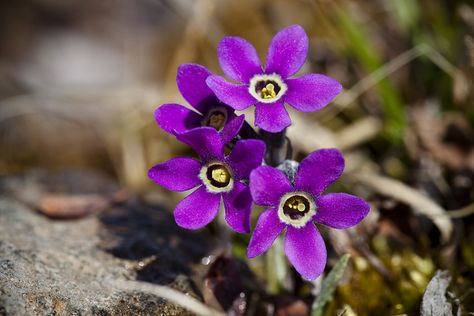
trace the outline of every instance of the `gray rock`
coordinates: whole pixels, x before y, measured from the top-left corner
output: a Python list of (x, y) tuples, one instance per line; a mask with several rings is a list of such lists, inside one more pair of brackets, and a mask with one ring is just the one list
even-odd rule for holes
[(148, 206), (130, 205), (115, 207), (99, 215), (72, 221), (54, 221), (43, 216), (13, 198), (0, 196), (0, 315), (181, 315), (187, 313), (182, 307), (170, 304), (158, 297), (145, 293), (114, 290), (109, 285), (115, 280), (136, 280), (169, 286), (196, 298), (201, 299), (192, 280), (193, 266), (209, 252), (209, 238), (201, 234), (179, 230), (168, 212)]

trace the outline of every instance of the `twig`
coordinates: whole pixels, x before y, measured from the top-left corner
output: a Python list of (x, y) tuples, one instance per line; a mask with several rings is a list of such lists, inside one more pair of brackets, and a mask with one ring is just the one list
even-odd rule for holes
[(146, 292), (158, 296), (182, 307), (198, 315), (205, 316), (225, 316), (225, 314), (209, 307), (197, 300), (187, 295), (168, 287), (141, 282), (122, 280), (114, 280), (111, 285), (125, 291), (135, 291)]
[(372, 253), (367, 244), (362, 244), (358, 241), (354, 246), (367, 260), (369, 264), (389, 282), (393, 284), (394, 282), (394, 277), (392, 273), (385, 265), (376, 255)]
[(402, 67), (418, 57), (423, 54), (417, 46), (399, 55), (356, 83), (353, 87), (340, 95), (334, 102), (342, 108), (343, 108), (349, 105), (355, 101), (358, 97), (382, 80), (386, 78), (391, 74), (398, 70)]
[(473, 203), (461, 208), (456, 210), (452, 210), (448, 211), (446, 215), (451, 218), (461, 218), (469, 216), (474, 214), (474, 203)]
[(381, 132), (383, 125), (380, 119), (374, 117), (370, 116), (356, 121), (343, 129), (335, 135), (335, 139), (338, 149), (345, 150), (349, 148), (354, 147), (371, 139), (375, 137)]
[(399, 55), (358, 82), (348, 90), (345, 91), (334, 100), (334, 104), (337, 106), (338, 110), (323, 118), (323, 121), (328, 121), (341, 112), (348, 106), (351, 104), (365, 92), (393, 73), (412, 61), (422, 56), (424, 56), (428, 58), (436, 65), (450, 76), (454, 78), (458, 71), (456, 67), (449, 62), (448, 60), (432, 47), (425, 44), (420, 44)]
[[(318, 148), (326, 148), (337, 147), (335, 135), (332, 131), (324, 127), (307, 116), (302, 115), (290, 110), (292, 117), (293, 124), (288, 129), (288, 136), (292, 141), (294, 147), (303, 152), (309, 153)], [(306, 137), (301, 137), (302, 134)]]
[(459, 70), (452, 64), (442, 55), (436, 50), (430, 46), (426, 44), (421, 44), (416, 47), (420, 53), (422, 55), (428, 58), (443, 71), (454, 79)]
[[(298, 149), (307, 153), (319, 148), (328, 148), (333, 147), (338, 148), (343, 151), (357, 146), (376, 137), (382, 131), (383, 124), (380, 119), (370, 116), (356, 121), (340, 131), (336, 133), (322, 126), (316, 122), (295, 113), (293, 119), (294, 124), (288, 129), (288, 133), (293, 142)], [(300, 137), (300, 135), (306, 135), (306, 137)]]
[(347, 310), (348, 309), (344, 309), (343, 311), (338, 314), (338, 316), (344, 316), (346, 314)]
[(348, 179), (352, 179), (367, 186), (380, 193), (394, 198), (410, 205), (416, 211), (426, 216), (431, 219), (440, 231), (443, 242), (447, 242), (449, 240), (453, 230), (453, 225), (445, 210), (433, 201), (416, 190), (394, 179), (374, 174), (366, 173), (347, 173)]

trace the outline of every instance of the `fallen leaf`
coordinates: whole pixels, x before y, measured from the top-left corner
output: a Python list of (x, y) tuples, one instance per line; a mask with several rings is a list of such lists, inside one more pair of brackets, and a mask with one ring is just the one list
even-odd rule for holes
[(474, 150), (473, 135), (473, 131), (468, 121), (465, 116), (459, 113), (444, 113), (442, 116), (432, 110), (432, 107), (424, 106), (418, 106), (412, 108), (410, 112), (412, 133), (407, 144), (411, 149), (409, 152), (415, 160), (423, 152), (429, 153), (435, 160), (451, 169), (459, 170), (467, 166), (469, 154)]
[(38, 210), (43, 214), (49, 217), (59, 219), (68, 219), (79, 218), (93, 213), (97, 213), (107, 209), (110, 205), (111, 201), (103, 196), (95, 194), (74, 195), (60, 194), (45, 193), (38, 199), (37, 206)]

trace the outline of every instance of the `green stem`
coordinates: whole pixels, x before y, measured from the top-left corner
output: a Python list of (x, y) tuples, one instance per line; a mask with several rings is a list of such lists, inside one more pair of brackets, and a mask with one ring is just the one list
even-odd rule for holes
[(268, 288), (268, 292), (274, 294), (278, 294), (281, 290), (286, 289), (285, 283), (285, 279), (288, 273), (288, 267), (283, 248), (283, 239), (280, 235), (275, 241), (272, 247), (267, 253), (266, 259)]

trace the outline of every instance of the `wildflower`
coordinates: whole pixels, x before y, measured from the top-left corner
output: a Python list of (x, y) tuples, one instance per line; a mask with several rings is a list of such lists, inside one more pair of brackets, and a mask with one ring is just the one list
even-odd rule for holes
[(284, 250), (290, 262), (303, 277), (310, 280), (314, 279), (323, 272), (326, 262), (326, 250), (324, 242), (313, 222), (325, 225), (334, 228), (347, 228), (357, 224), (366, 216), (370, 208), (368, 204), (360, 198), (344, 193), (331, 193), (324, 195), (320, 195), (328, 186), (341, 176), (344, 168), (344, 160), (340, 152), (335, 149), (322, 149), (312, 153), (301, 162), (295, 175), (294, 184), (290, 182), (287, 176), (280, 170), (266, 166), (262, 166), (252, 171), (250, 178), (250, 189), (254, 203), (270, 207), (260, 215), (248, 247), (247, 254), (250, 258), (258, 256), (270, 248), (275, 239), (286, 228)]
[(184, 64), (179, 67), (176, 80), (180, 93), (197, 112), (191, 110), (179, 104), (165, 104), (156, 109), (155, 114), (155, 118), (159, 126), (171, 134), (179, 134), (194, 128), (204, 126), (214, 127), (222, 136), (224, 143), (229, 142), (239, 131), (244, 121), (244, 116), (236, 116), (233, 109), (219, 101), (212, 91), (206, 84), (205, 80), (211, 73), (203, 66), (196, 64)]
[(301, 68), (305, 61), (308, 50), (308, 38), (303, 28), (297, 24), (284, 29), (275, 35), (270, 44), (266, 58), (266, 67), (263, 71), (256, 50), (249, 42), (239, 37), (225, 37), (220, 43), (218, 49), (218, 56), (221, 67), (226, 75), (241, 84), (232, 84), (222, 77), (213, 74), (207, 78), (206, 82), (220, 100), (237, 110), (243, 110), (255, 104), (255, 124), (266, 131), (274, 133), (279, 132), (292, 123), (284, 105), (284, 101), (296, 109), (303, 112), (310, 112), (319, 110), (331, 102), (342, 89), (341, 85), (335, 80), (321, 74), (307, 74), (297, 78), (289, 78)]
[(251, 171), (262, 163), (265, 146), (263, 142), (258, 140), (241, 140), (237, 142), (229, 156), (224, 155), (224, 143), (216, 130), (209, 127), (200, 127), (177, 135), (178, 139), (192, 147), (200, 157), (201, 161), (192, 158), (184, 157), (175, 158), (151, 168), (148, 174), (150, 178), (158, 184), (172, 191), (185, 191), (196, 187), (198, 188), (176, 205), (174, 212), (176, 223), (183, 228), (194, 229), (202, 228), (213, 220), (218, 213), (222, 197), (225, 210), (225, 218), (230, 227), (236, 231), (242, 233), (250, 231), (250, 214), (252, 201), (248, 186), (242, 182), (248, 179)]

